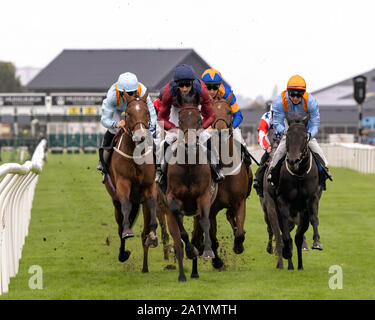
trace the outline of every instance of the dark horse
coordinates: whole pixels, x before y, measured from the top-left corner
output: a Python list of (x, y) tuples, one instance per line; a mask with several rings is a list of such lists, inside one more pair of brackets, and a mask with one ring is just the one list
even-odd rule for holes
[[(232, 121), (233, 116), (230, 104), (233, 94), (232, 92), (226, 99), (217, 99), (213, 101), (213, 107), (216, 119), (212, 126), (219, 133), (220, 155), (225, 154), (232, 158), (232, 161), (222, 161), (223, 167), (226, 174), (225, 180), (219, 184), (217, 194), (215, 199), (211, 206), (210, 213), (210, 235), (215, 256), (212, 262), (213, 267), (218, 269), (222, 268), (224, 264), (218, 253), (219, 243), (217, 237), (217, 223), (216, 219), (218, 212), (225, 208), (226, 209), (226, 216), (232, 227), (234, 236), (234, 240), (233, 251), (237, 254), (241, 254), (244, 250), (243, 244), (245, 237), (244, 225), (246, 214), (246, 199), (249, 195), (249, 185), (251, 186), (253, 177), (251, 167), (247, 170), (244, 163), (241, 160), (241, 147), (238, 141), (238, 146), (234, 145)], [(197, 243), (193, 242), (195, 246), (199, 246), (199, 242)], [(228, 150), (221, 150), (222, 147), (228, 148)], [(226, 135), (220, 135), (220, 134), (226, 131)], [(197, 234), (195, 238), (200, 239)]]
[[(167, 220), (170, 233), (173, 238), (175, 254), (178, 261), (179, 271), (178, 281), (186, 281), (186, 277), (183, 268), (183, 258), (184, 254), (182, 240), (185, 242), (185, 251), (188, 258), (192, 259), (198, 256), (199, 252), (189, 240), (189, 236), (184, 227), (182, 216), (194, 216), (194, 225), (198, 222), (204, 233), (204, 246), (203, 257), (209, 258), (213, 258), (214, 254), (211, 248), (211, 242), (209, 234), (210, 223), (209, 218), (211, 199), (210, 189), (211, 177), (210, 167), (208, 163), (199, 163), (199, 152), (194, 152), (195, 156), (195, 163), (181, 163), (169, 164), (167, 176), (168, 181), (166, 193), (166, 198), (168, 206), (167, 215)], [(197, 107), (199, 103), (199, 97), (187, 95), (188, 96), (179, 99), (178, 104), (180, 105), (179, 120), (179, 128), (184, 134), (181, 141), (177, 140), (181, 145), (185, 155), (191, 151), (202, 150), (198, 141), (198, 136), (193, 133), (195, 129), (197, 133), (201, 129), (202, 121), (200, 112)], [(192, 132), (194, 137), (191, 142), (190, 136)], [(197, 276), (192, 273), (191, 276), (193, 278)]]
[[(125, 239), (134, 236), (131, 228), (134, 223), (139, 211), (140, 204), (143, 203), (144, 228), (142, 234), (142, 241), (144, 252), (143, 268), (141, 272), (148, 272), (148, 248), (157, 246), (158, 242), (156, 233), (157, 223), (156, 217), (157, 195), (157, 187), (155, 181), (155, 167), (153, 162), (152, 143), (147, 145), (147, 136), (150, 116), (146, 102), (148, 92), (142, 97), (134, 96), (130, 96), (125, 93), (127, 104), (125, 115), (125, 130), (121, 130), (116, 137), (117, 141), (115, 151), (112, 156), (109, 172), (110, 177), (105, 184), (106, 188), (112, 199), (115, 210), (115, 216), (118, 226), (118, 232), (121, 242), (119, 254), (119, 261), (124, 263), (129, 257), (131, 251), (125, 250)], [(147, 148), (139, 148), (142, 142)]]
[(321, 189), (319, 186), (319, 178), (318, 167), (308, 146), (307, 124), (310, 118), (306, 117), (302, 119), (288, 119), (289, 127), (286, 136), (286, 145), (287, 153), (286, 158), (281, 167), (280, 174), (279, 185), (274, 195), (265, 177), (265, 199), (264, 199), (270, 225), (275, 236), (278, 259), (277, 268), (283, 269), (283, 258), (288, 259), (288, 269), (294, 269), (292, 261), (292, 254), (293, 242), (290, 233), (294, 225), (294, 223), (298, 225), (295, 237), (295, 243), (297, 248), (298, 260), (298, 269), (303, 269), (302, 258), (302, 246), (304, 239), (304, 235), (308, 228), (310, 220), (314, 230), (314, 245), (318, 245), (320, 237), (318, 231), (318, 205), (321, 194)]

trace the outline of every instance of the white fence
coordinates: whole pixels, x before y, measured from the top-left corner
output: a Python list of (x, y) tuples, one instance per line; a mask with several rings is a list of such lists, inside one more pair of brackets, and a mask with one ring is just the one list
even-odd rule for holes
[(328, 160), (329, 166), (334, 167), (343, 167), (353, 169), (358, 171), (362, 173), (370, 173), (375, 174), (375, 147), (367, 145), (355, 143), (334, 143), (332, 144), (321, 144), (322, 149)]
[(45, 158), (46, 140), (42, 140), (36, 148), (31, 161), (27, 161), (22, 165), (14, 163), (6, 163), (0, 166), (0, 294), (8, 292), (8, 287), (11, 277), (13, 277), (18, 273), (19, 261), (28, 231), (32, 204), (35, 189), (38, 178), (38, 174), (41, 172)]
[[(320, 144), (327, 159), (329, 167), (343, 167), (353, 169), (358, 171), (362, 173), (370, 173), (375, 174), (375, 147), (367, 145), (355, 143), (331, 143), (329, 144)], [(263, 150), (258, 147), (252, 147), (248, 149), (252, 155), (260, 162), (260, 160), (264, 152)]]

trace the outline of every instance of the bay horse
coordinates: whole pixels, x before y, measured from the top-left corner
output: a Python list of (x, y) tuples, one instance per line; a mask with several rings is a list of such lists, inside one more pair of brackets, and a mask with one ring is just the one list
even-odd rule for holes
[[(131, 228), (135, 221), (139, 211), (140, 204), (142, 203), (144, 220), (144, 226), (141, 238), (144, 251), (144, 255), (142, 272), (148, 272), (148, 247), (157, 247), (158, 239), (156, 234), (157, 222), (156, 217), (157, 195), (157, 188), (155, 180), (155, 166), (153, 162), (152, 151), (153, 144), (149, 142), (149, 125), (150, 117), (146, 101), (148, 94), (147, 90), (145, 94), (141, 97), (135, 96), (130, 96), (124, 91), (124, 95), (127, 102), (127, 106), (125, 112), (125, 128), (120, 130), (115, 138), (116, 144), (109, 168), (109, 177), (105, 184), (107, 190), (111, 197), (115, 210), (115, 218), (118, 225), (118, 232), (120, 239), (120, 248), (118, 258), (120, 262), (126, 261), (130, 255), (130, 251), (125, 250), (125, 239), (135, 237)], [(139, 149), (142, 143), (146, 147), (144, 152)]]
[[(244, 226), (246, 214), (246, 198), (250, 195), (249, 191), (252, 184), (253, 175), (250, 167), (246, 169), (245, 165), (241, 159), (241, 147), (238, 141), (238, 145), (234, 145), (233, 130), (232, 122), (233, 114), (230, 104), (233, 94), (232, 92), (226, 99), (217, 99), (213, 100), (213, 107), (216, 119), (211, 127), (218, 131), (219, 135), (220, 155), (224, 154), (223, 153), (222, 147), (229, 147), (228, 156), (233, 158), (237, 157), (237, 161), (233, 161), (230, 163), (222, 163), (226, 177), (223, 181), (219, 183), (217, 194), (210, 210), (210, 235), (212, 243), (212, 248), (215, 256), (212, 260), (212, 264), (214, 268), (219, 269), (224, 266), (223, 260), (219, 257), (218, 252), (219, 243), (217, 237), (217, 223), (216, 218), (219, 211), (226, 208), (226, 218), (230, 223), (233, 231), (234, 237), (233, 251), (237, 254), (241, 254), (244, 250), (245, 231)], [(226, 136), (220, 134), (226, 130), (229, 135)], [(199, 242), (194, 245), (200, 246)], [(199, 235), (195, 237), (199, 240)]]
[[(183, 260), (184, 254), (182, 240), (185, 244), (185, 248), (186, 256), (190, 259), (196, 258), (199, 254), (197, 248), (189, 241), (189, 237), (183, 224), (183, 216), (194, 216), (194, 225), (199, 224), (204, 233), (204, 244), (203, 257), (208, 258), (213, 258), (214, 254), (211, 248), (211, 242), (209, 232), (210, 227), (209, 216), (211, 200), (210, 188), (211, 176), (210, 165), (207, 163), (200, 163), (198, 158), (201, 151), (197, 135), (192, 143), (189, 138), (192, 131), (199, 132), (201, 130), (202, 122), (201, 114), (198, 108), (199, 102), (199, 96), (195, 95), (188, 95), (179, 99), (178, 103), (180, 107), (179, 116), (179, 128), (183, 134), (182, 141), (176, 140), (184, 149), (185, 155), (195, 148), (195, 158), (195, 163), (169, 163), (167, 175), (167, 182), (166, 199), (168, 207), (167, 212), (167, 219), (169, 230), (174, 242), (174, 248), (176, 257), (178, 261), (179, 272), (178, 281), (186, 281), (186, 277), (183, 268)], [(192, 272), (191, 278), (196, 277)]]
[(319, 186), (319, 178), (318, 167), (308, 146), (307, 124), (309, 120), (308, 115), (302, 119), (293, 119), (287, 118), (289, 126), (286, 135), (286, 158), (281, 167), (280, 172), (279, 184), (275, 194), (266, 179), (264, 180), (265, 198), (269, 221), (275, 236), (276, 246), (276, 250), (278, 258), (277, 268), (283, 269), (283, 258), (288, 260), (288, 269), (293, 271), (294, 267), (292, 259), (293, 242), (289, 232), (293, 229), (294, 223), (298, 225), (295, 237), (295, 244), (297, 248), (298, 262), (298, 269), (303, 270), (302, 253), (302, 246), (304, 239), (304, 235), (309, 226), (309, 221), (313, 225), (314, 231), (314, 244), (319, 243), (320, 237), (318, 231), (318, 206), (321, 193), (321, 189)]

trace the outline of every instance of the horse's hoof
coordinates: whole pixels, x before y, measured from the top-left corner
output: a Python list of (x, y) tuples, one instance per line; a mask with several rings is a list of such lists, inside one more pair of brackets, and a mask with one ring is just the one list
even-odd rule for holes
[(215, 255), (213, 251), (211, 250), (204, 250), (203, 253), (203, 257), (206, 258), (215, 258)]
[(268, 243), (267, 247), (266, 248), (267, 253), (272, 254), (273, 252), (273, 250), (272, 243)]
[(120, 252), (118, 258), (120, 262), (126, 262), (124, 261), (128, 260), (129, 257), (131, 253), (130, 251), (126, 250), (127, 251)]
[(134, 232), (133, 234), (132, 230), (128, 229), (130, 230), (124, 230), (122, 234), (122, 239), (125, 239), (134, 237)]
[(197, 273), (192, 273), (191, 276), (191, 278), (196, 279), (200, 278), (199, 277), (199, 274)]
[(151, 233), (148, 235), (145, 243), (147, 247), (149, 247), (154, 248), (158, 246), (158, 240), (157, 236), (153, 233), (149, 232)]
[(281, 261), (280, 260), (277, 264), (276, 268), (279, 269), (284, 269), (283, 262)]
[(322, 251), (323, 249), (322, 245), (320, 244), (322, 243), (314, 243), (312, 247), (312, 249), (318, 250)]
[(221, 258), (217, 257), (216, 257), (212, 259), (212, 266), (216, 269), (221, 269), (224, 265), (224, 264)]
[(244, 247), (242, 243), (235, 243), (233, 247), (233, 251), (237, 254), (239, 254), (243, 253), (244, 249)]
[(178, 281), (181, 282), (186, 282), (186, 277), (183, 273), (183, 275), (181, 275), (178, 277)]
[(199, 252), (195, 246), (191, 245), (191, 247), (187, 247), (185, 251), (186, 251), (186, 255), (188, 259), (193, 259), (199, 255)]
[(142, 269), (142, 273), (148, 273), (149, 272), (148, 268), (143, 267), (145, 268)]

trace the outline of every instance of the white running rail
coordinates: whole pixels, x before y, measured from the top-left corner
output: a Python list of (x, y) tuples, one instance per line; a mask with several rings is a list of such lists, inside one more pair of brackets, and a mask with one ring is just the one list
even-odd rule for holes
[(25, 242), (25, 238), (28, 234), (28, 230), (34, 193), (38, 178), (38, 174), (41, 173), (45, 158), (47, 141), (43, 139), (36, 148), (31, 160), (26, 162), (22, 165), (14, 163), (6, 163), (0, 166), (0, 294), (8, 292), (8, 286), (11, 278), (17, 275), (23, 246)]
[(362, 173), (368, 173), (375, 174), (375, 147), (373, 146), (355, 143), (332, 143), (330, 144), (321, 144), (324, 153), (328, 160), (330, 167), (343, 167), (353, 169)]
[[(362, 173), (371, 174), (375, 174), (375, 146), (373, 146), (355, 143), (332, 143), (328, 144), (320, 144), (324, 154), (328, 161), (328, 167), (342, 167), (352, 169), (358, 171)], [(264, 151), (257, 146), (249, 148), (250, 153), (260, 162), (260, 160), (264, 152)]]

